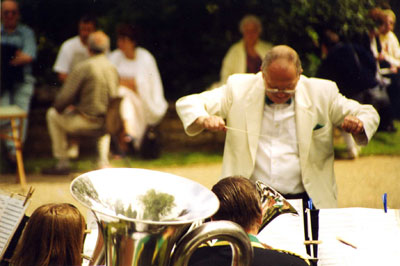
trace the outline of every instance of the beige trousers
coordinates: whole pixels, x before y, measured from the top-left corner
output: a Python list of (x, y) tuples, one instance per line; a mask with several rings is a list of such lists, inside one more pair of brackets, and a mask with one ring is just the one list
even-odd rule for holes
[(98, 156), (99, 154), (98, 163), (99, 167), (109, 165), (108, 157), (110, 144), (110, 134), (102, 134), (104, 125), (104, 119), (94, 120), (90, 120), (84, 117), (76, 111), (67, 111), (60, 113), (52, 106), (47, 112), (46, 118), (49, 132), (52, 143), (52, 148), (53, 156), (59, 160), (68, 160), (68, 142), (67, 135), (86, 135), (93, 136), (98, 138), (97, 142)]

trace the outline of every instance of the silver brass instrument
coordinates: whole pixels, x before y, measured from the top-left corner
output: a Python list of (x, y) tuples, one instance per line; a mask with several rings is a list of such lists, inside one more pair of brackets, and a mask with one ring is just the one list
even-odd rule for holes
[(259, 230), (259, 232), (269, 223), (275, 218), (280, 215), (286, 213), (290, 213), (298, 215), (297, 211), (281, 194), (269, 186), (260, 181), (256, 181), (256, 185), (257, 189), (260, 194), (261, 198), (263, 213), (263, 217), (262, 224)]
[(234, 250), (233, 259), (241, 266), (251, 265), (252, 249), (248, 236), (240, 226), (232, 222), (222, 221), (205, 223), (189, 232), (187, 232), (192, 223), (205, 219), (213, 215), (219, 207), (219, 202), (216, 196), (208, 189), (194, 181), (170, 174), (151, 170), (127, 168), (109, 168), (90, 172), (80, 175), (72, 181), (70, 189), (74, 198), (81, 203), (92, 210), (96, 218), (103, 241), (103, 256), (94, 257), (91, 265), (96, 265), (105, 261), (107, 266), (165, 266), (169, 265), (178, 266), (187, 265), (191, 255), (201, 243), (216, 238), (231, 241)]

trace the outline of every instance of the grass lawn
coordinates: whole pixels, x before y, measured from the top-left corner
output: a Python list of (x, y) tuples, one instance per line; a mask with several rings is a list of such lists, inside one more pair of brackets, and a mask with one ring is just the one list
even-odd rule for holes
[[(221, 162), (222, 160), (222, 149), (221, 151), (212, 153), (200, 152), (163, 152), (160, 158), (153, 160), (143, 160), (135, 156), (122, 159), (112, 159), (111, 162), (112, 166), (117, 167), (127, 167), (142, 168), (163, 167), (196, 164), (203, 164)], [(395, 126), (399, 130), (395, 133), (377, 132), (369, 144), (361, 150), (361, 156), (376, 155), (395, 155), (400, 156), (400, 121), (396, 121)], [(49, 167), (53, 165), (56, 161), (52, 158), (27, 158), (24, 163), (26, 172), (29, 173), (36, 174), (40, 173), (42, 168)], [(79, 172), (89, 171), (95, 169), (95, 159), (92, 157), (84, 157), (72, 162), (72, 168)], [(338, 158), (346, 158), (346, 148), (343, 140), (339, 137), (335, 137), (335, 156)], [(0, 173), (7, 172), (7, 167), (3, 161), (0, 166)]]
[[(177, 153), (169, 152), (162, 153), (160, 158), (153, 160), (143, 160), (136, 156), (131, 156), (121, 159), (111, 159), (110, 162), (113, 167), (147, 168), (158, 167), (179, 166), (197, 164), (217, 163), (222, 161), (222, 151), (213, 153), (209, 152), (175, 152)], [(28, 173), (32, 173), (37, 174), (41, 172), (41, 169), (53, 166), (57, 161), (53, 158), (30, 158), (25, 161), (25, 171)], [(83, 172), (90, 171), (96, 168), (96, 162), (95, 157), (83, 157), (75, 161), (71, 161), (72, 167), (76, 172)]]
[[(361, 156), (376, 155), (400, 155), (400, 121), (395, 121), (395, 126), (398, 130), (396, 133), (378, 132), (374, 135), (372, 139), (367, 146), (363, 147), (361, 151)], [(342, 140), (336, 140), (335, 143), (335, 154), (339, 157), (343, 156), (341, 155), (346, 152), (346, 146)]]

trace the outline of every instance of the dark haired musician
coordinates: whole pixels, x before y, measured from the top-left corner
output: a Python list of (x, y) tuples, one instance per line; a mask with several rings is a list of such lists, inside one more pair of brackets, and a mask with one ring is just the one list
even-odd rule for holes
[[(220, 201), (220, 206), (218, 211), (212, 218), (212, 220), (230, 220), (240, 225), (248, 234), (252, 244), (254, 253), (252, 265), (256, 266), (260, 265), (264, 266), (271, 265), (278, 266), (291, 265), (295, 266), (306, 265), (310, 265), (309, 261), (289, 252), (273, 249), (259, 241), (256, 236), (261, 225), (262, 219), (261, 199), (254, 183), (248, 179), (241, 177), (228, 177), (219, 181), (212, 189)], [(190, 266), (227, 265), (231, 265), (232, 256), (229, 242), (223, 241), (218, 241), (212, 246), (202, 246), (194, 252), (189, 263)]]

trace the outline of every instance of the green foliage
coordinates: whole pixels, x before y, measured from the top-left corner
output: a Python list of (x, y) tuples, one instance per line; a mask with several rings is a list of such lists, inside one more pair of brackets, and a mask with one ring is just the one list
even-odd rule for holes
[[(159, 167), (175, 167), (200, 164), (207, 164), (222, 163), (222, 152), (214, 153), (194, 152), (188, 151), (186, 152), (163, 152), (160, 158), (153, 160), (143, 160), (137, 157), (130, 157), (123, 160), (111, 160), (111, 165), (114, 167), (129, 167), (151, 169)], [(361, 156), (378, 155), (387, 155), (400, 156), (400, 121), (395, 121), (395, 127), (399, 130), (395, 133), (377, 132), (367, 146), (362, 148)], [(42, 168), (51, 167), (56, 162), (55, 159), (43, 158), (25, 158), (24, 162), (26, 173), (40, 173)], [(95, 158), (79, 158), (79, 161), (73, 162), (72, 168), (81, 173), (93, 170), (95, 166), (93, 162), (95, 162)], [(335, 142), (335, 152), (339, 158), (346, 157), (345, 144), (340, 140)]]
[[(188, 151), (186, 152), (163, 152), (160, 158), (153, 160), (144, 160), (137, 157), (129, 157), (123, 160), (119, 159), (112, 159), (110, 163), (114, 167), (128, 167), (150, 169), (157, 167), (172, 167), (192, 165), (198, 164), (219, 163), (222, 161), (222, 151), (218, 153), (192, 152)], [(42, 169), (50, 167), (56, 163), (56, 159), (52, 158), (34, 157), (30, 158), (24, 158), (25, 172), (35, 174), (40, 174)], [(71, 167), (78, 173), (82, 173), (94, 170), (96, 167), (96, 159), (93, 157), (80, 157), (78, 161), (73, 161)], [(0, 165), (0, 172), (8, 170), (3, 168)]]
[[(145, 160), (135, 157), (130, 157), (123, 160), (112, 159), (110, 164), (114, 167), (129, 167), (149, 169), (153, 169), (159, 167), (175, 167), (202, 164), (213, 164), (222, 162), (222, 151), (218, 153), (214, 153), (194, 152), (189, 151), (185, 152), (163, 152), (160, 158), (153, 160)], [(361, 156), (378, 155), (387, 155), (400, 156), (400, 121), (395, 121), (395, 127), (399, 130), (395, 133), (377, 132), (367, 146), (362, 148)], [(39, 174), (42, 169), (53, 166), (56, 162), (56, 160), (52, 158), (36, 158), (24, 158), (25, 171), (29, 174)], [(95, 158), (89, 157), (80, 157), (78, 161), (72, 163), (72, 167), (77, 173), (82, 173), (94, 170), (95, 168)], [(342, 140), (335, 142), (335, 152), (339, 158), (346, 157), (345, 145)], [(4, 161), (0, 166), (0, 173), (8, 170), (4, 166)], [(132, 217), (136, 216), (128, 216)]]
[[(367, 21), (365, 16), (369, 8), (387, 0), (331, 0), (327, 1), (315, 0), (198, 0), (194, 1), (180, 0), (68, 0), (20, 0), (23, 20), (34, 28), (39, 42), (39, 56), (34, 68), (40, 84), (56, 83), (55, 76), (51, 69), (55, 59), (59, 45), (66, 39), (77, 34), (77, 23), (81, 15), (89, 12), (98, 15), (100, 28), (110, 35), (114, 49), (115, 47), (115, 28), (118, 23), (125, 22), (134, 24), (141, 29), (140, 44), (151, 52), (156, 58), (164, 84), (166, 97), (170, 100), (174, 100), (184, 95), (202, 91), (219, 78), (219, 73), (222, 59), (230, 45), (241, 38), (238, 28), (238, 22), (245, 14), (252, 13), (258, 15), (264, 24), (263, 39), (276, 44), (287, 44), (295, 48), (300, 54), (306, 75), (313, 75), (319, 63), (319, 52), (317, 47), (318, 33), (321, 29), (328, 26), (338, 31), (346, 38), (352, 38), (365, 31)], [(390, 1), (394, 8), (399, 8), (399, 1)]]
[(144, 210), (143, 219), (146, 220), (159, 221), (161, 220), (170, 213), (172, 209), (175, 205), (174, 201), (175, 197), (167, 193), (158, 192), (153, 189), (151, 189), (146, 192), (146, 194), (140, 197), (140, 200), (144, 206)]
[(362, 155), (400, 155), (400, 122), (395, 120), (395, 126), (398, 130), (396, 133), (378, 132), (375, 134), (371, 142), (367, 146), (362, 149)]
[[(394, 124), (398, 131), (396, 133), (380, 132), (376, 132), (375, 134), (367, 146), (363, 147), (361, 151), (361, 156), (382, 155), (400, 156), (400, 121), (395, 121)], [(347, 156), (346, 145), (342, 139), (337, 139), (335, 142), (335, 156), (338, 158), (346, 158)]]

